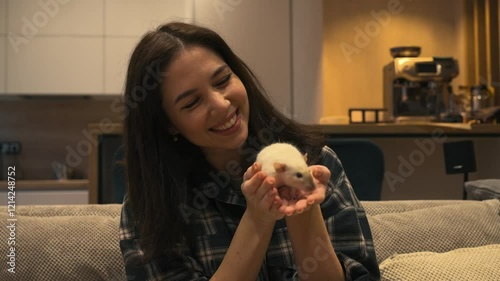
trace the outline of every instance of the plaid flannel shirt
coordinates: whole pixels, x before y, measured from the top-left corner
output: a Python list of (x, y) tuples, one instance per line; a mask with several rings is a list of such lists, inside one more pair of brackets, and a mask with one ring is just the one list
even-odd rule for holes
[[(235, 188), (219, 188), (215, 196), (207, 196), (204, 204), (194, 211), (191, 207), (187, 213), (188, 228), (193, 237), (193, 243), (183, 242), (177, 245), (175, 253), (168, 257), (159, 257), (146, 264), (136, 264), (137, 259), (144, 254), (139, 245), (139, 234), (137, 229), (131, 222), (131, 211), (126, 197), (122, 209), (120, 229), (120, 246), (124, 260), (128, 280), (167, 280), (172, 281), (209, 280), (221, 263), (227, 251), (245, 208), (245, 199), (242, 193)], [(379, 280), (379, 273), (371, 233), (365, 212), (355, 195), (338, 158), (330, 148), (325, 146), (320, 164), (329, 168), (332, 174), (326, 193), (326, 199), (321, 204), (322, 214), (335, 251), (345, 272), (346, 280)], [(259, 281), (298, 280), (301, 275), (300, 269), (294, 263), (294, 255), (284, 219), (276, 222), (272, 237), (257, 279)], [(201, 186), (199, 190), (208, 195), (213, 193), (214, 181), (204, 187), (212, 187), (212, 190), (205, 190)]]

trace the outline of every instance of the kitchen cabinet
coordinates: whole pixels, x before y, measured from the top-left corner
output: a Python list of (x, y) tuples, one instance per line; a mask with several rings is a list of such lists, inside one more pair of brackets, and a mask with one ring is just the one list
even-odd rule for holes
[(175, 19), (186, 20), (192, 19), (192, 1), (158, 0), (137, 1), (127, 0), (88, 0), (54, 1), (20, 0), (12, 1), (0, 0), (0, 7), (5, 6), (1, 13), (8, 13), (8, 22), (0, 22), (10, 34), (15, 34), (13, 48), (8, 48), (6, 62), (8, 75), (4, 92), (8, 94), (40, 94), (44, 95), (63, 94), (96, 95), (122, 93), (128, 60), (133, 49), (140, 38), (146, 31), (164, 22)]
[(125, 86), (125, 79), (127, 71), (129, 59), (134, 49), (140, 38), (136, 37), (105, 37), (104, 62), (104, 94), (116, 94), (123, 93)]
[(123, 93), (126, 74), (129, 60), (133, 50), (144, 33), (155, 28), (162, 23), (173, 20), (178, 20), (186, 22), (192, 22), (192, 1), (164, 0), (128, 1), (118, 0), (105, 0), (104, 27), (105, 36), (104, 40), (104, 93), (113, 95)]
[(74, 0), (54, 1), (22, 0), (12, 0), (8, 2), (8, 31), (17, 34), (15, 35), (28, 37), (49, 36), (101, 36), (103, 35), (103, 13), (104, 5), (103, 0)]
[(104, 4), (102, 0), (43, 1), (27, 0), (8, 1), (7, 7), (8, 15), (7, 29), (9, 33), (9, 45), (7, 49), (7, 68), (6, 91), (7, 95), (28, 94), (41, 94), (45, 95), (62, 94), (80, 94), (85, 95), (102, 94), (104, 88), (103, 83), (103, 14)]
[(0, 36), (8, 34), (7, 33), (7, 9), (6, 11), (7, 4), (7, 0), (0, 0)]
[(6, 64), (6, 59), (7, 37), (7, 13), (6, 9), (7, 5), (7, 0), (0, 0), (0, 94), (5, 93), (5, 86)]
[(6, 71), (6, 54), (7, 42), (7, 37), (3, 35), (0, 35), (0, 94), (5, 93), (6, 91), (5, 83)]
[(159, 25), (168, 21), (177, 20), (186, 21), (190, 22), (192, 18), (192, 0), (183, 1), (173, 0), (105, 0), (104, 28), (106, 36), (110, 36), (114, 37), (119, 36), (140, 37), (148, 30), (154, 29)]
[(322, 114), (322, 98), (321, 67), (322, 27), (322, 1), (318, 0), (290, 5), (290, 1), (269, 1), (265, 0), (245, 1), (224, 0), (208, 1), (201, 0), (187, 1), (160, 1), (156, 0), (140, 1), (105, 0), (105, 73), (104, 86), (106, 95), (123, 92), (126, 69), (130, 55), (137, 42), (146, 30), (156, 27), (161, 23), (173, 20), (178, 20), (202, 24), (214, 29), (222, 36), (242, 59), (247, 62), (260, 79), (271, 98), (279, 110), (301, 121), (308, 122), (317, 122)]
[(17, 54), (13, 48), (7, 48), (8, 58), (7, 67), (8, 71), (7, 86), (7, 94), (101, 94), (103, 90), (103, 70), (102, 66), (103, 56), (103, 37), (36, 37), (31, 39), (28, 44), (24, 45), (22, 50)]
[(322, 114), (321, 67), (321, 60), (316, 57), (321, 51), (322, 1), (316, 0), (305, 3), (286, 1), (266, 1), (218, 0), (214, 1), (192, 0), (181, 1), (173, 0), (74, 0), (68, 1), (0, 0), (0, 37), (3, 29), (17, 35), (13, 44), (4, 42), (4, 71), (3, 91), (8, 94), (51, 95), (56, 94), (107, 95), (120, 95), (123, 91), (126, 71), (132, 50), (145, 32), (163, 23), (174, 20), (198, 23), (215, 29), (228, 41), (231, 46), (251, 67), (257, 75), (279, 110), (301, 121), (316, 122)]

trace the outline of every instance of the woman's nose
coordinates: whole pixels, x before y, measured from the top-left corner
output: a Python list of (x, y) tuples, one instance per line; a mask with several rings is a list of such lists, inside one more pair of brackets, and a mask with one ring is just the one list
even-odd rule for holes
[(210, 111), (212, 115), (214, 115), (218, 113), (226, 114), (230, 105), (230, 101), (226, 98), (224, 94), (218, 91), (211, 91), (210, 96)]

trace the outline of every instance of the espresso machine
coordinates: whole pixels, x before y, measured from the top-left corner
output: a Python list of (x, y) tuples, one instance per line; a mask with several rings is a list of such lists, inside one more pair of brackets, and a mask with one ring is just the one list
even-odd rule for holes
[(393, 55), (394, 60), (383, 68), (384, 107), (386, 110), (384, 117), (384, 121), (389, 122), (438, 122), (442, 121), (447, 110), (448, 98), (452, 92), (451, 82), (453, 78), (457, 77), (459, 73), (458, 62), (451, 57), (420, 57), (413, 55), (403, 56)]

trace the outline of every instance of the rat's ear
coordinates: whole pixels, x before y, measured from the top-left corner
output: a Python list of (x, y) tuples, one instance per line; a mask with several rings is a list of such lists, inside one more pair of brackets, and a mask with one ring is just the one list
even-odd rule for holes
[(284, 172), (286, 169), (286, 164), (282, 163), (274, 163), (274, 165), (273, 165), (275, 170), (277, 173)]
[(307, 154), (306, 152), (303, 156), (306, 163), (307, 163)]

